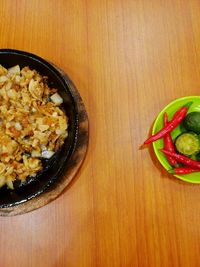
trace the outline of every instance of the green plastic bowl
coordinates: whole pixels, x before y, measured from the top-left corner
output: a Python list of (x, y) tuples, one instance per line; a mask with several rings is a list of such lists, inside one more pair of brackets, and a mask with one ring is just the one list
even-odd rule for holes
[[(178, 109), (183, 106), (187, 103), (189, 102), (193, 102), (189, 109), (188, 113), (195, 111), (199, 111), (200, 113), (200, 96), (185, 96), (187, 97), (180, 98), (173, 101), (164, 108), (158, 115), (154, 123), (152, 131), (152, 134), (154, 134), (160, 130), (163, 126), (163, 115), (165, 111), (168, 115), (168, 119), (170, 120)], [(164, 145), (163, 143), (163, 139), (156, 140), (158, 141), (153, 142), (153, 148), (156, 155), (156, 156), (162, 165), (166, 170), (171, 170), (172, 166), (168, 163), (166, 156), (159, 150), (162, 149)], [(196, 183), (196, 184), (200, 183), (200, 172), (196, 172), (194, 173), (183, 175), (173, 175), (177, 178), (190, 183)], [(181, 132), (181, 127), (179, 126), (173, 130), (171, 134), (173, 141)]]

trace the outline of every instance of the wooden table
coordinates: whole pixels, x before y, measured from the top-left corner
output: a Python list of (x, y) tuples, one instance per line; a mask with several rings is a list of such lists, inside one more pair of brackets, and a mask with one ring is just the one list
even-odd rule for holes
[(35, 53), (55, 63), (68, 73), (78, 88), (87, 108), (90, 120), (90, 143), (86, 159), (80, 171), (68, 189), (57, 199), (44, 207), (30, 213), (14, 217), (0, 217), (0, 267), (159, 267), (200, 267), (200, 186), (184, 183), (170, 176), (161, 168), (152, 153), (152, 149), (138, 149), (147, 136), (151, 125), (159, 111), (172, 100), (183, 96), (200, 94), (200, 2), (195, 0), (43, 0), (0, 0), (0, 48), (15, 48)]

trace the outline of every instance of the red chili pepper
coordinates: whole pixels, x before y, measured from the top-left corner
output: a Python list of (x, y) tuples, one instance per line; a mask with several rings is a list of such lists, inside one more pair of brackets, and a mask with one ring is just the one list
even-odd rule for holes
[(155, 134), (148, 138), (144, 143), (144, 144), (148, 144), (161, 138), (165, 135), (170, 132), (180, 124), (180, 123), (185, 117), (189, 108), (189, 107), (192, 103), (193, 102), (189, 102), (189, 103), (180, 108), (174, 115), (172, 119), (168, 124), (169, 125), (165, 126)]
[(189, 158), (183, 155), (178, 154), (173, 152), (168, 151), (164, 149), (161, 149), (162, 152), (168, 156), (171, 156), (172, 157), (179, 162), (184, 164), (185, 165), (186, 165), (195, 169), (200, 169), (200, 162)]
[[(168, 151), (175, 152), (175, 149), (173, 141), (170, 133), (167, 134), (163, 137), (164, 141), (164, 149)], [(169, 156), (167, 156), (167, 159), (170, 165), (175, 166), (177, 166), (177, 162), (173, 157)], [(166, 111), (164, 114), (164, 126), (167, 126), (168, 122), (168, 119)]]
[(199, 172), (200, 170), (189, 167), (178, 167), (176, 168), (175, 168), (171, 170), (167, 171), (170, 173), (175, 174), (189, 174), (195, 172)]

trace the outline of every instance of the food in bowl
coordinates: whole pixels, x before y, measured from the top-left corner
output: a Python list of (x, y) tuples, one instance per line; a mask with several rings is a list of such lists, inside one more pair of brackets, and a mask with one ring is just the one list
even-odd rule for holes
[(19, 180), (26, 183), (27, 177), (35, 177), (43, 168), (42, 163), (42, 158), (50, 159), (63, 144), (68, 134), (68, 119), (62, 108), (63, 99), (58, 93), (56, 88), (50, 88), (47, 83), (48, 77), (42, 76), (35, 70), (31, 70), (28, 66), (21, 69), (19, 65), (7, 69), (0, 65), (0, 187), (7, 185), (8, 188), (13, 189), (13, 182)]
[[(200, 143), (199, 130), (197, 126), (197, 118), (200, 118), (200, 112), (188, 113), (190, 106), (194, 103), (189, 102), (182, 106), (173, 114), (172, 119), (168, 121), (168, 115), (165, 111), (163, 114), (163, 127), (147, 139), (143, 144), (148, 144), (154, 142), (158, 140), (163, 139), (163, 143), (164, 147), (159, 148), (160, 152), (164, 154), (167, 160), (171, 167), (168, 171), (174, 174), (189, 174), (195, 172), (200, 172), (200, 163), (199, 159)], [(178, 126), (181, 130), (181, 132), (173, 141), (171, 134)]]

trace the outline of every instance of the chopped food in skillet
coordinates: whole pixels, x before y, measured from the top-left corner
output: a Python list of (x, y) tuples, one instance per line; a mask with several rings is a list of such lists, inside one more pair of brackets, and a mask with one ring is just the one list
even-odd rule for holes
[(8, 188), (13, 189), (13, 183), (15, 180), (26, 181), (27, 177), (34, 176), (43, 169), (41, 159), (44, 158), (48, 159), (52, 157), (57, 150), (61, 147), (68, 134), (67, 130), (68, 124), (68, 118), (61, 108), (63, 100), (61, 96), (57, 93), (57, 89), (49, 88), (46, 77), (41, 76), (36, 70), (32, 70), (28, 67), (20, 68), (18, 65), (11, 68), (7, 69), (0, 65), (0, 187), (7, 185)]

